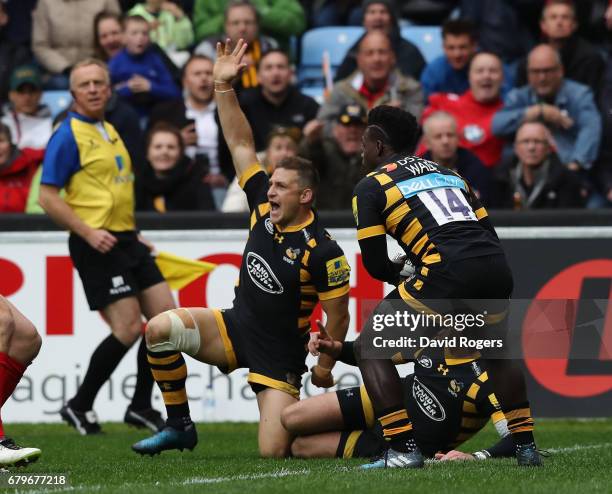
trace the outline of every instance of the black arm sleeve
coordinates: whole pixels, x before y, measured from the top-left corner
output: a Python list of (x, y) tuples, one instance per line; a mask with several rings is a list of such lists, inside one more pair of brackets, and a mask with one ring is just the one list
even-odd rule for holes
[(362, 258), (364, 266), (370, 275), (374, 278), (391, 284), (397, 286), (400, 282), (400, 272), (404, 264), (395, 263), (389, 259), (388, 254), (386, 236), (380, 235), (378, 236), (370, 237), (359, 241), (360, 249), (362, 253)]
[(354, 341), (344, 341), (342, 344), (342, 349), (339, 355), (337, 360), (342, 362), (348, 365), (354, 366), (358, 366), (356, 359), (354, 351)]

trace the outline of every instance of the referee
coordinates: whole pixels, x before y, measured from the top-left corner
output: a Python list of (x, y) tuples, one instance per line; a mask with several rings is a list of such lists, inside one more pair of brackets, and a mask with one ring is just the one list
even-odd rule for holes
[[(99, 311), (110, 326), (111, 334), (100, 343), (92, 355), (86, 375), (76, 394), (60, 411), (61, 417), (83, 435), (99, 433), (101, 429), (92, 410), (95, 397), (134, 342), (140, 338), (142, 326), (141, 313), (148, 319), (175, 306), (170, 290), (157, 267), (147, 245), (143, 243), (135, 229), (133, 184), (134, 178), (130, 157), (120, 137), (112, 125), (104, 120), (104, 110), (111, 93), (109, 73), (105, 64), (97, 59), (86, 59), (74, 65), (70, 77), (70, 87), (74, 102), (74, 108), (52, 136), (46, 149), (40, 191), (40, 204), (57, 224), (70, 231), (69, 244), (70, 256), (81, 278), (90, 309)], [(159, 412), (151, 408), (152, 377), (147, 361), (145, 344), (143, 339), (139, 347), (137, 380), (133, 399), (125, 414), (125, 422), (140, 427), (148, 427), (155, 433), (164, 423)], [(63, 187), (66, 193), (63, 199), (58, 193)]]

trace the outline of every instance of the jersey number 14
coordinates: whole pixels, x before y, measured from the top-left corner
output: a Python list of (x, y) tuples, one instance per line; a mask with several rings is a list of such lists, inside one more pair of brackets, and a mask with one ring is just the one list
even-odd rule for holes
[(461, 189), (457, 188), (439, 188), (425, 191), (418, 193), (418, 197), (427, 208), (433, 217), (439, 225), (457, 221), (478, 221), (472, 208), (467, 201)]

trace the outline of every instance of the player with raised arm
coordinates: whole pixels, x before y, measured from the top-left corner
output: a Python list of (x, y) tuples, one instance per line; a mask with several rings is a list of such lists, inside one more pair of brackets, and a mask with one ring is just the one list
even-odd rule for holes
[[(195, 427), (191, 421), (185, 388), (187, 370), (181, 352), (230, 372), (239, 367), (249, 368), (248, 381), (256, 394), (260, 414), (259, 435), (259, 452), (263, 457), (283, 457), (289, 455), (292, 438), (280, 422), (281, 410), (298, 400), (305, 360), (312, 311), (318, 301), (327, 315), (326, 329), (334, 339), (343, 340), (348, 328), (348, 298), (350, 269), (342, 251), (322, 227), (312, 206), (316, 196), (318, 175), (311, 162), (298, 158), (288, 158), (279, 162), (270, 178), (257, 161), (251, 129), (239, 105), (231, 83), (246, 65), (242, 62), (247, 46), (241, 39), (232, 52), (229, 39), (225, 46), (217, 45), (218, 56), (214, 68), (215, 92), (222, 129), (232, 155), (240, 185), (246, 192), (251, 213), (249, 235), (244, 252), (233, 307), (225, 310), (202, 308), (183, 308), (166, 312), (150, 321), (146, 330), (150, 361), (154, 377), (162, 391), (168, 414), (167, 427), (161, 432), (134, 445), (133, 449), (140, 454), (155, 454), (167, 449), (194, 448), (197, 442)], [(331, 370), (335, 360), (322, 355), (313, 371), (313, 383), (326, 387), (334, 385)]]
[[(370, 345), (365, 342), (372, 337), (372, 321), (391, 308), (416, 313), (445, 314), (467, 300), (487, 301), (486, 325), (503, 327), (513, 286), (512, 276), (499, 240), (486, 212), (465, 180), (447, 168), (412, 155), (418, 134), (418, 125), (414, 116), (400, 109), (388, 106), (380, 106), (370, 111), (363, 139), (363, 164), (368, 174), (356, 186), (352, 204), (363, 261), (368, 272), (374, 277), (397, 287), (377, 307), (357, 341), (357, 359), (366, 389), (390, 447), (384, 459), (363, 466), (367, 468), (403, 467), (418, 468), (424, 466), (423, 457), (415, 440), (411, 419), (405, 407), (401, 382), (392, 359), (372, 358)], [(541, 465), (541, 460), (534, 442), (532, 417), (521, 370), (509, 359), (489, 359), (483, 362), (515, 443), (518, 465)], [(415, 268), (414, 274), (403, 281), (400, 277), (402, 265), (390, 261), (387, 251), (387, 234), (395, 239)], [(429, 307), (430, 300), (440, 302), (441, 310), (437, 305)]]

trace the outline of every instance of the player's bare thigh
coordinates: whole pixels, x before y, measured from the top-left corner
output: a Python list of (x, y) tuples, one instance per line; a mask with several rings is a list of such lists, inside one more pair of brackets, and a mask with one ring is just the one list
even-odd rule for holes
[(342, 430), (344, 427), (343, 418), (336, 392), (328, 392), (292, 404), (283, 410), (281, 414), (281, 420), (283, 425), (292, 435), (296, 436), (316, 434), (324, 432)]
[(271, 458), (280, 458), (289, 456), (293, 437), (283, 426), (281, 422), (281, 415), (283, 410), (287, 407), (297, 402), (299, 399), (279, 389), (267, 388), (257, 394), (257, 399), (260, 415), (260, 419), (258, 435), (259, 452), (262, 457)]
[(292, 455), (297, 458), (335, 458), (341, 438), (341, 432), (328, 432), (317, 434), (296, 437), (291, 446)]
[(217, 366), (228, 367), (228, 360), (224, 343), (216, 318), (211, 308), (179, 308), (164, 312), (151, 319), (147, 325), (146, 336), (149, 348), (155, 349), (156, 345), (164, 344), (171, 339), (171, 331), (173, 326), (185, 332), (187, 341), (192, 341), (189, 331), (197, 331), (199, 335), (199, 344), (197, 350), (192, 344), (185, 348), (175, 348), (175, 350), (184, 352), (202, 362)]

